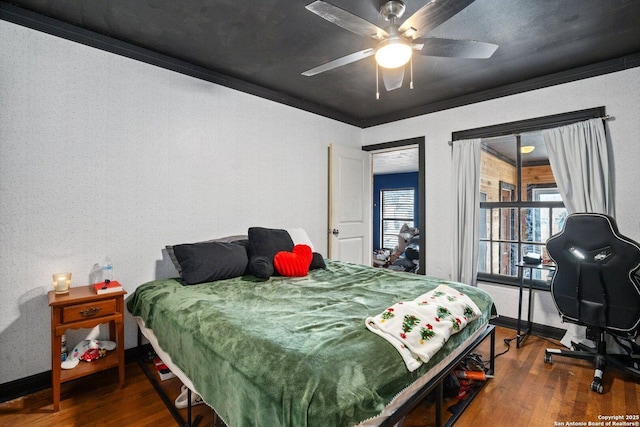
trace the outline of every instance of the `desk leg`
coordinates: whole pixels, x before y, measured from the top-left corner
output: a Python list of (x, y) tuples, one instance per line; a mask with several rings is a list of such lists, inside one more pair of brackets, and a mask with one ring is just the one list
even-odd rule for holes
[[(532, 285), (532, 280), (531, 282), (530, 280), (528, 290), (529, 288), (528, 307), (527, 328), (526, 335), (530, 335), (532, 331), (532, 296), (533, 292)], [(531, 276), (533, 271), (531, 269)]]
[(521, 338), (521, 330), (522, 308), (523, 289), (524, 285), (524, 273), (523, 269), (520, 269), (519, 293), (518, 315), (517, 324), (516, 347), (516, 348), (520, 348)]
[(490, 358), (489, 375), (493, 375), (495, 371), (495, 329), (494, 327), (491, 331), (490, 338)]

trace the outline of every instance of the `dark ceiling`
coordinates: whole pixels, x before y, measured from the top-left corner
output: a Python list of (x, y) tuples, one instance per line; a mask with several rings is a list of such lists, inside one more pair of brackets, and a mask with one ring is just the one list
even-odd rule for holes
[[(375, 125), (483, 100), (633, 67), (640, 66), (640, 0), (477, 0), (425, 36), (476, 40), (498, 44), (499, 48), (490, 59), (459, 59), (414, 55), (413, 68), (414, 89), (410, 89), (408, 76), (400, 89), (388, 92), (380, 87), (380, 99), (376, 100), (376, 66), (372, 57), (311, 77), (300, 75), (306, 70), (339, 57), (377, 45), (375, 40), (361, 37), (329, 22), (304, 8), (311, 0), (145, 0), (13, 0), (0, 3), (0, 18), (178, 71), (362, 127)], [(333, 4), (383, 28), (387, 25), (378, 13), (379, 0), (327, 0)], [(406, 11), (400, 23), (425, 4), (426, 0), (405, 0)], [(448, 0), (436, 0), (445, 6)]]

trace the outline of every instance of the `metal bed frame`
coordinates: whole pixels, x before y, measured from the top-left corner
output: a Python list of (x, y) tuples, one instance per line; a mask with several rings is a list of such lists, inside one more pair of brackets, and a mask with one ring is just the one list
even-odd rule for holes
[[(430, 393), (435, 390), (436, 394), (436, 423), (436, 427), (448, 427), (453, 426), (460, 416), (469, 405), (485, 384), (482, 384), (471, 392), (471, 394), (461, 401), (461, 409), (452, 415), (443, 426), (442, 424), (443, 384), (446, 377), (459, 365), (461, 361), (475, 350), (486, 338), (490, 335), (490, 352), (489, 367), (486, 373), (493, 376), (495, 369), (495, 326), (487, 324), (485, 330), (460, 354), (392, 414), (380, 424), (380, 427), (391, 427), (402, 422), (403, 418), (421, 402)], [(173, 401), (169, 398), (147, 366), (145, 360), (142, 342), (142, 332), (138, 327), (138, 363), (178, 425), (184, 427), (197, 427), (202, 418), (199, 414), (192, 421), (191, 389), (188, 389), (188, 397), (187, 417), (186, 421), (175, 407)], [(214, 427), (217, 423), (218, 418), (214, 411)]]

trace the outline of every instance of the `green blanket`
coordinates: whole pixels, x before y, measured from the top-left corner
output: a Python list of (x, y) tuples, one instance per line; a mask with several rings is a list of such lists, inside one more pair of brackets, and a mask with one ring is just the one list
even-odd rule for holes
[[(183, 286), (175, 279), (153, 281), (139, 286), (127, 299), (127, 306), (132, 315), (141, 317), (156, 336), (159, 344), (191, 380), (202, 397), (230, 427), (257, 426), (350, 426), (379, 414), (394, 397), (486, 323), (495, 312), (491, 297), (479, 289), (452, 282), (384, 269), (327, 260), (327, 270), (311, 270), (308, 276), (300, 278), (273, 277), (265, 283), (248, 276), (192, 286)], [(442, 283), (461, 290), (473, 299), (484, 314), (481, 318), (469, 323), (465, 329), (451, 338), (431, 361), (410, 373), (396, 349), (382, 338), (366, 329), (364, 320), (379, 313), (398, 301), (413, 299)]]

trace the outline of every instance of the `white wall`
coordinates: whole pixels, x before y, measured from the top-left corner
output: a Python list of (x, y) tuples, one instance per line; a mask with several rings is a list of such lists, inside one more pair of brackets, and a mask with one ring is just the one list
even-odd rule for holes
[[(46, 294), (51, 288), (51, 273), (72, 271), (72, 286), (86, 285), (92, 265), (110, 257), (114, 265), (114, 275), (130, 293), (141, 283), (154, 279), (163, 246), (247, 232), (248, 226), (305, 227), (319, 252), (327, 254), (327, 146), (332, 143), (360, 148), (362, 130), (332, 120), (2, 21), (0, 21), (0, 275), (2, 279), (0, 305), (0, 384), (50, 370), (50, 314)], [(136, 327), (129, 315), (126, 322), (126, 347), (136, 345)]]
[[(447, 278), (450, 271), (450, 132), (605, 105), (615, 119), (608, 123), (614, 150), (617, 216), (621, 232), (640, 241), (640, 221), (635, 206), (640, 198), (640, 157), (637, 152), (640, 132), (640, 68), (453, 109), (362, 130), (335, 121), (8, 23), (0, 20), (0, 275), (2, 279), (0, 305), (0, 384), (50, 370), (50, 314), (46, 296), (54, 271), (73, 271), (73, 285), (87, 284), (92, 265), (108, 255), (114, 263), (115, 275), (130, 293), (138, 285), (154, 278), (164, 245), (245, 232), (248, 226), (305, 227), (320, 252), (326, 253), (327, 204), (327, 147), (331, 142), (354, 147), (425, 135), (426, 145), (426, 228), (427, 274)], [(503, 316), (517, 316), (516, 289), (486, 284)], [(536, 296), (536, 322), (554, 325), (558, 321), (547, 293)], [(135, 345), (136, 329), (129, 315), (126, 325), (127, 348)]]
[[(440, 277), (450, 277), (451, 265), (450, 257), (451, 215), (451, 149), (447, 143), (451, 138), (452, 132), (596, 107), (605, 106), (607, 113), (615, 118), (606, 123), (612, 143), (615, 170), (614, 179), (616, 203), (616, 216), (620, 232), (640, 242), (640, 217), (637, 212), (640, 199), (640, 156), (638, 147), (640, 142), (640, 67), (628, 70), (461, 107), (365, 129), (363, 133), (363, 142), (367, 145), (425, 135), (426, 151), (426, 224), (424, 228), (426, 235), (426, 274)], [(517, 289), (498, 285), (480, 285), (495, 297), (499, 313), (508, 317), (517, 318)], [(548, 292), (534, 292), (534, 322), (563, 328)]]

